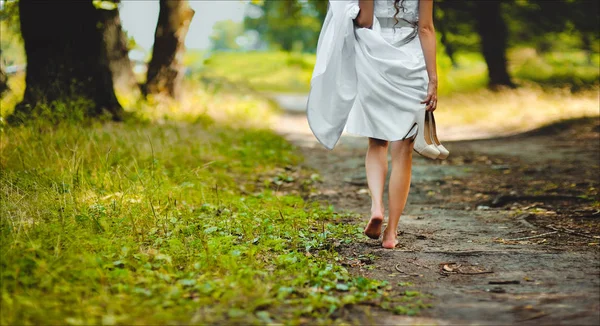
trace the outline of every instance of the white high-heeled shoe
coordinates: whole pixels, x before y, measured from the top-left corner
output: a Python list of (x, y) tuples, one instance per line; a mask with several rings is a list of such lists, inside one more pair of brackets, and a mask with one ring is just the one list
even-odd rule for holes
[(436, 159), (440, 154), (440, 152), (432, 141), (431, 138), (431, 132), (429, 127), (429, 123), (426, 123), (426, 112), (427, 111), (423, 110), (422, 114), (419, 114), (419, 119), (417, 125), (417, 134), (415, 138), (414, 145), (414, 150), (419, 154), (425, 157), (432, 159)]
[(442, 145), (437, 136), (437, 134), (435, 120), (433, 112), (426, 112), (429, 116), (429, 122), (431, 135), (430, 136), (433, 143), (436, 147), (437, 149), (440, 153), (438, 157), (436, 158), (442, 160), (447, 158), (450, 154), (448, 150)]

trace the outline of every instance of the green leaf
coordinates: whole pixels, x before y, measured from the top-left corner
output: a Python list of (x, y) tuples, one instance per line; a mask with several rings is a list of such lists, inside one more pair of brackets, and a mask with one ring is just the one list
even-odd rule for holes
[(218, 230), (219, 229), (215, 226), (211, 227), (210, 227), (204, 230), (205, 235), (206, 234), (210, 234)]
[(336, 289), (340, 291), (347, 291), (349, 290), (349, 286), (347, 284), (343, 283), (339, 283), (337, 284), (336, 285)]

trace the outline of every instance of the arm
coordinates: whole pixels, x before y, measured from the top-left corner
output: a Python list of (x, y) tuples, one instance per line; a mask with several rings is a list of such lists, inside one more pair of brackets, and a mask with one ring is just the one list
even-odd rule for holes
[(435, 110), (437, 106), (437, 88), (438, 84), (437, 80), (436, 57), (436, 35), (433, 20), (433, 0), (419, 0), (419, 16), (418, 31), (424, 56), (427, 71), (429, 78), (428, 90), (426, 99), (421, 103), (426, 104), (426, 108), (429, 112)]
[(373, 0), (359, 0), (359, 6), (360, 10), (359, 14), (355, 20), (356, 25), (365, 28), (371, 28), (373, 23), (374, 7)]

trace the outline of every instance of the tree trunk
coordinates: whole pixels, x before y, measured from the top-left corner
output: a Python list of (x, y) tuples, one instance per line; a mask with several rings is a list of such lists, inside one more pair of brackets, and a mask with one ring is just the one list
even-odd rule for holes
[(183, 70), (182, 59), (185, 48), (184, 42), (194, 12), (189, 6), (187, 1), (181, 0), (160, 0), (160, 11), (157, 25), (155, 35), (152, 58), (149, 64), (146, 84), (143, 90), (145, 95), (152, 94), (164, 94), (174, 98), (178, 98), (181, 81), (183, 77)]
[(99, 11), (93, 6), (92, 1), (70, 0), (53, 1), (37, 0), (19, 0), (21, 30), (27, 58), (26, 87), (23, 100), (15, 109), (15, 113), (11, 117), (12, 123), (26, 120), (38, 104), (62, 101), (84, 100), (90, 103), (85, 112), (88, 116), (98, 116), (108, 111), (116, 121), (121, 119), (123, 111), (115, 95), (104, 42), (101, 29), (98, 27), (101, 22)]
[[(124, 91), (130, 91), (139, 88), (138, 84), (134, 75), (131, 61), (128, 56), (129, 50), (128, 41), (122, 27), (118, 8), (111, 10), (100, 10), (102, 25), (103, 40), (106, 46), (109, 65), (113, 78), (113, 83), (115, 88)], [(117, 5), (120, 1), (116, 0)]]
[(0, 96), (6, 91), (9, 89), (8, 84), (8, 79), (6, 74), (4, 70), (4, 62), (2, 58), (1, 52), (2, 52), (0, 48)]
[(515, 84), (512, 82), (508, 73), (506, 55), (508, 31), (505, 22), (502, 18), (500, 8), (501, 4), (501, 0), (476, 1), (476, 8), (477, 30), (481, 38), (481, 42), (482, 52), (488, 67), (489, 81), (489, 86), (492, 88), (503, 85), (504, 86), (515, 87)]

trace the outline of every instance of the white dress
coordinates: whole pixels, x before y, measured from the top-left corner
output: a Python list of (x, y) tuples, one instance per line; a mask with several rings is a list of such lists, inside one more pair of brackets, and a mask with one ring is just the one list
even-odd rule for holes
[(352, 21), (360, 11), (356, 0), (340, 1), (330, 1), (330, 8), (320, 36), (317, 51), (317, 61), (311, 82), (311, 90), (307, 107), (307, 113), (310, 126), (318, 140), (327, 148), (332, 149), (339, 139), (344, 127), (348, 133), (385, 140), (394, 141), (413, 137), (424, 130), (425, 104), (421, 104), (427, 93), (428, 78), (423, 53), (417, 31), (419, 0), (404, 0), (397, 17), (400, 22), (396, 24), (394, 17), (396, 11), (393, 0), (374, 0), (374, 22), (371, 29), (356, 27)]
[[(380, 57), (369, 56), (369, 51), (357, 51), (357, 62), (365, 62), (369, 65), (361, 64), (357, 65), (358, 93), (348, 118), (346, 129), (348, 133), (391, 141), (400, 140), (416, 136), (419, 114), (425, 115), (425, 105), (420, 103), (426, 98), (428, 81), (423, 54), (418, 34), (407, 43), (403, 44), (402, 40), (415, 31), (415, 27), (403, 26), (407, 25), (403, 19), (416, 23), (418, 19), (418, 0), (403, 0), (404, 12), (401, 8), (397, 16), (400, 27), (393, 27), (395, 10), (394, 0), (375, 0), (374, 11), (381, 28), (377, 31), (388, 44), (403, 50), (402, 55), (394, 56), (397, 51), (390, 51), (390, 56)], [(382, 78), (371, 78), (374, 70)], [(410, 61), (415, 62), (409, 66), (404, 66), (403, 62)], [(397, 62), (382, 62), (392, 60)], [(377, 47), (371, 50), (376, 51)]]

